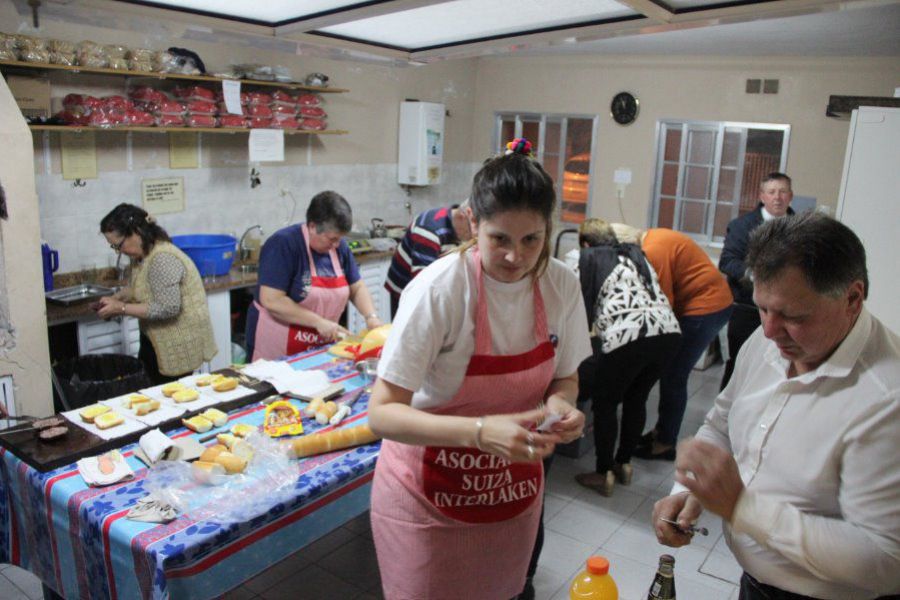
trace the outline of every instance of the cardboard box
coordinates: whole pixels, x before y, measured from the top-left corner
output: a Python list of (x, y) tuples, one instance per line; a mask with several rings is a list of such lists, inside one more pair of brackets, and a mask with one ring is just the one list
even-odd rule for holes
[(13, 94), (14, 98), (21, 110), (24, 117), (28, 118), (43, 117), (49, 117), (51, 113), (50, 90), (50, 84), (49, 79), (42, 77), (34, 77), (11, 75), (7, 77), (8, 85)]

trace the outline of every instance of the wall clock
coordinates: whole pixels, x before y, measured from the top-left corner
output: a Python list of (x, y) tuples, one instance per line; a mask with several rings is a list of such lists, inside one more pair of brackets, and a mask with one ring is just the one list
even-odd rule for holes
[(610, 108), (611, 115), (614, 120), (621, 125), (628, 125), (635, 121), (639, 112), (639, 100), (632, 94), (628, 92), (620, 92), (613, 97)]

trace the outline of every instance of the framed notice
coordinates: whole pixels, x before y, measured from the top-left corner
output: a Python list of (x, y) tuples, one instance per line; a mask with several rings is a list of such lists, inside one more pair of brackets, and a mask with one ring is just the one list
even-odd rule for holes
[(97, 167), (95, 137), (95, 131), (83, 131), (81, 132), (60, 132), (60, 147), (63, 178), (68, 180), (83, 179), (97, 179)]
[(151, 179), (142, 179), (142, 202), (143, 208), (154, 215), (184, 211), (184, 184), (182, 176), (173, 178)]

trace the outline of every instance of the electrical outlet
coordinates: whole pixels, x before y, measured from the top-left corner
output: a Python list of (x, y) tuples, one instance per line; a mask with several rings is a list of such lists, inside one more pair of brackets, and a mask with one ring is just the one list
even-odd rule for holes
[[(13, 390), (13, 379), (11, 375), (0, 376), (0, 404), (6, 413), (14, 417), (17, 414)], [(4, 429), (15, 424), (5, 419), (0, 419), (0, 429)]]

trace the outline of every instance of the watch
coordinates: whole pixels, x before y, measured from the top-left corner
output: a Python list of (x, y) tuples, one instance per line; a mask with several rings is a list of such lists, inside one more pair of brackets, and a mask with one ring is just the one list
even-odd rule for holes
[(620, 92), (614, 96), (610, 106), (610, 113), (613, 119), (621, 125), (628, 125), (635, 121), (639, 112), (639, 100), (632, 94), (628, 92)]

